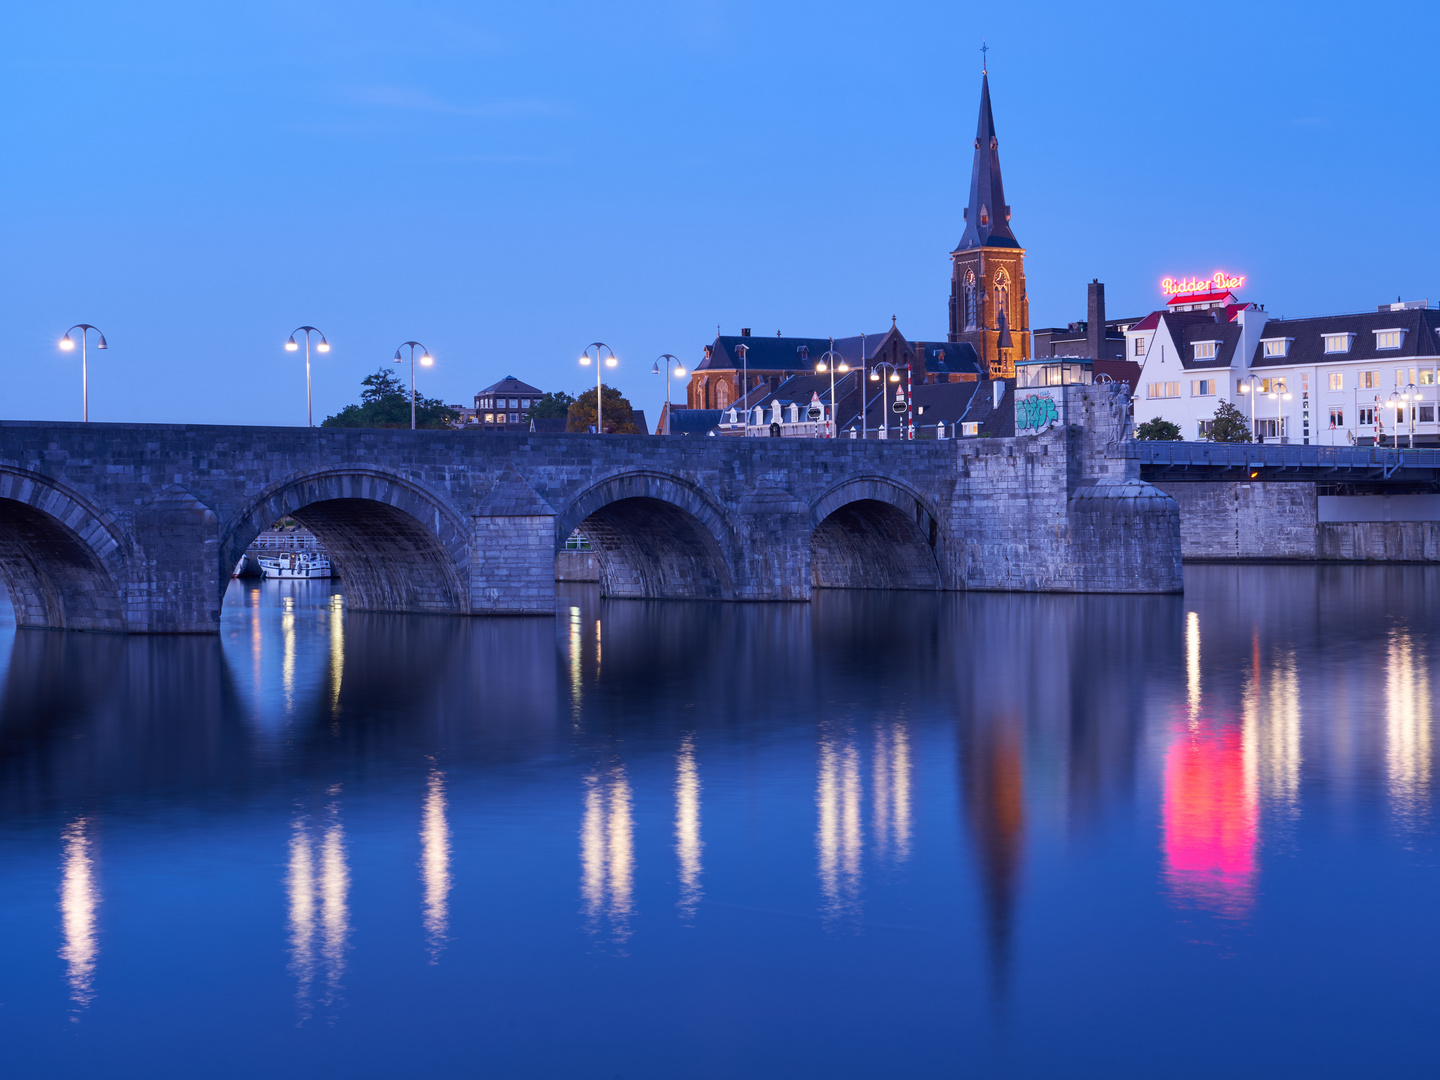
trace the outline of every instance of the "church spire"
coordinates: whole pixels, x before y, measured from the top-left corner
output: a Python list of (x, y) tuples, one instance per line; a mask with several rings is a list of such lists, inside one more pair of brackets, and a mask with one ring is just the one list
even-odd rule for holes
[(985, 247), (1020, 248), (1009, 226), (1010, 207), (1005, 203), (995, 128), (988, 84), (988, 73), (982, 72), (981, 99), (975, 144), (969, 204), (965, 213), (966, 227), (956, 252)]

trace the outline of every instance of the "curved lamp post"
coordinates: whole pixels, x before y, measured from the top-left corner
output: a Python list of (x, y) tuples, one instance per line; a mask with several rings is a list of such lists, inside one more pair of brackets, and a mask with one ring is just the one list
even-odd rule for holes
[(401, 350), (408, 348), (410, 363), (410, 397), (411, 427), (412, 431), (416, 429), (415, 379), (415, 352), (417, 348), (421, 351), (420, 364), (427, 367), (433, 365), (433, 358), (421, 343), (411, 340), (403, 343), (397, 348), (392, 361), (398, 364), (402, 362)]
[[(899, 370), (896, 365), (883, 361), (872, 365), (869, 377), (870, 381), (882, 381), (882, 412), (881, 438), (888, 440), (888, 419), (887, 394), (888, 388), (885, 383), (900, 383)], [(881, 369), (888, 369), (889, 376), (882, 380)]]
[[(619, 362), (609, 346), (601, 342), (595, 342), (587, 345), (578, 361), (581, 366), (590, 366), (593, 360), (596, 368), (597, 388), (596, 408), (597, 413), (596, 434), (603, 434), (603, 407), (601, 385), (602, 367), (615, 368)], [(594, 357), (590, 356), (594, 349)]]
[(306, 325), (298, 328), (290, 335), (285, 345), (286, 351), (297, 352), (298, 346), (295, 335), (304, 332), (306, 363), (307, 405), (307, 425), (313, 427), (313, 415), (311, 385), (310, 337), (313, 332), (319, 337), (319, 342), (316, 347), (316, 352), (327, 353), (330, 348), (324, 334), (314, 327)]
[(1276, 402), (1276, 439), (1280, 440), (1282, 431), (1280, 399), (1287, 401), (1292, 400), (1293, 396), (1290, 392), (1276, 390), (1269, 393), (1268, 397)]
[(97, 349), (108, 349), (108, 345), (102, 332), (91, 324), (76, 324), (66, 331), (59, 344), (60, 350), (71, 351), (75, 347), (75, 343), (70, 336), (76, 328), (81, 330), (80, 340), (82, 355), (82, 390), (83, 420), (88, 423), (88, 359), (87, 340), (88, 332), (92, 330), (97, 334)]
[(1250, 374), (1239, 381), (1238, 389), (1240, 393), (1249, 395), (1250, 405), (1250, 434), (1252, 441), (1255, 437), (1254, 414), (1254, 404), (1256, 389), (1262, 380), (1254, 374)]
[(1408, 383), (1401, 396), (1410, 403), (1407, 408), (1408, 417), (1409, 449), (1414, 449), (1413, 437), (1416, 413), (1421, 396), (1420, 388), (1415, 383)]
[(830, 372), (830, 421), (827, 427), (827, 438), (836, 438), (838, 419), (835, 397), (835, 372), (847, 373), (850, 369), (847, 362), (833, 350), (834, 339), (830, 338), (831, 348), (824, 353), (815, 367), (816, 373)]
[(660, 374), (659, 360), (664, 360), (668, 363), (665, 370), (666, 380), (666, 399), (664, 413), (664, 427), (663, 434), (670, 435), (670, 408), (671, 392), (670, 381), (672, 373), (676, 378), (685, 376), (685, 370), (678, 358), (669, 353), (660, 355), (652, 365), (652, 374), (656, 375)]

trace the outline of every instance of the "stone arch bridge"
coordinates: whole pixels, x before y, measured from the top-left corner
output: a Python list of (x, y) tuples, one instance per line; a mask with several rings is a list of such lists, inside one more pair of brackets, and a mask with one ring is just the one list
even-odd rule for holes
[(310, 527), (329, 551), (350, 607), (362, 610), (459, 614), (552, 614), (555, 606), (554, 557), (575, 528), (595, 543), (604, 593), (616, 597), (806, 602), (815, 587), (1155, 592), (1181, 589), (1178, 512), (1169, 497), (1138, 479), (1138, 466), (1117, 443), (1125, 428), (1124, 400), (1113, 388), (1066, 388), (1066, 421), (1039, 435), (1009, 439), (877, 441), (490, 434), (475, 432), (0, 422), (0, 567), (20, 625), (120, 632), (216, 632), (231, 569), (259, 532), (288, 514)]

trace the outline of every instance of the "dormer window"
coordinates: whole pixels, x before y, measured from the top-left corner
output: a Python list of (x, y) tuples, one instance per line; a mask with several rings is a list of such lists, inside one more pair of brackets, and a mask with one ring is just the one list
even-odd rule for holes
[(1217, 348), (1220, 342), (1216, 341), (1202, 341), (1193, 343), (1194, 357), (1195, 360), (1207, 360), (1216, 358), (1217, 352)]
[(1325, 354), (1346, 353), (1351, 351), (1355, 336), (1352, 332), (1322, 335), (1324, 350)]
[(988, 226), (989, 217), (988, 208), (982, 205), (980, 212), (980, 220), (979, 224), (983, 227)]
[(1398, 349), (1402, 347), (1406, 331), (1399, 327), (1374, 331), (1375, 337), (1375, 346), (1376, 350)]
[(796, 350), (800, 361), (808, 361), (808, 345), (799, 345)]
[(1262, 339), (1262, 355), (1267, 358), (1282, 358), (1287, 356), (1290, 343), (1294, 339), (1284, 338), (1273, 338), (1271, 339)]

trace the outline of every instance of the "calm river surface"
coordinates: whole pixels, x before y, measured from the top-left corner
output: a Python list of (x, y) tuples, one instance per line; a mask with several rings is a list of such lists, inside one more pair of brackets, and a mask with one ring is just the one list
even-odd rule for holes
[(231, 586), (219, 639), (131, 638), (16, 629), (0, 604), (0, 1039), (6, 1076), (190, 1077), (471, 1075), (501, 1077), (1116, 1077), (1431, 1076), (1440, 1050), (1440, 904), (1431, 695), (1440, 691), (1440, 568), (1188, 567), (1184, 598), (820, 593), (812, 606), (605, 602), (590, 587), (567, 588), (557, 620), (374, 616), (344, 611), (342, 582)]

